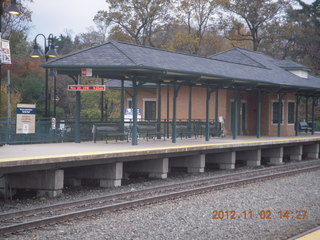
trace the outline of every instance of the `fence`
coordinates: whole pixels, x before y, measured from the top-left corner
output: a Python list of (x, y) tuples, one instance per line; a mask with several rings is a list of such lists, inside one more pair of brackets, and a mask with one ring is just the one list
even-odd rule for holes
[[(52, 124), (51, 119), (45, 118), (38, 118), (36, 121), (36, 130), (35, 134), (16, 134), (16, 120), (14, 119), (0, 118), (0, 144), (22, 144), (45, 143), (74, 142), (75, 140), (75, 121), (57, 121), (55, 129), (52, 129)], [(121, 125), (119, 121), (110, 121), (106, 122), (94, 121), (80, 121), (80, 132), (81, 142), (92, 141), (92, 127), (94, 123), (117, 124)], [(204, 130), (205, 122), (202, 120), (193, 120), (190, 122), (181, 119), (177, 121), (177, 125), (184, 125), (189, 127), (193, 132), (197, 132), (199, 136), (200, 135), (204, 135)], [(172, 127), (172, 122), (161, 121), (160, 129), (168, 139), (171, 135)], [(132, 125), (132, 122), (124, 122), (124, 129), (130, 133)], [(155, 121), (142, 121), (137, 124), (146, 124), (150, 123), (154, 124), (158, 123)], [(96, 140), (105, 140), (99, 138)], [(210, 124), (211, 128), (212, 128), (213, 124)]]

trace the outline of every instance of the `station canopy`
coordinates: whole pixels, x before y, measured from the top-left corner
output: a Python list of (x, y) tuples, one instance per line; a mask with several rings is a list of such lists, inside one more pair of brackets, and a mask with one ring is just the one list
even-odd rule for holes
[[(95, 77), (124, 80), (137, 80), (152, 83), (167, 83), (174, 82), (187, 85), (206, 86), (228, 89), (241, 89), (248, 90), (261, 89), (280, 92), (294, 92), (299, 94), (320, 95), (320, 78), (314, 76), (309, 73), (310, 69), (303, 65), (287, 60), (278, 60), (262, 53), (238, 48), (233, 48), (227, 51), (208, 57), (203, 57), (185, 54), (154, 48), (126, 43), (115, 41), (111, 41), (104, 44), (96, 46), (63, 56), (49, 61), (42, 65), (45, 68), (56, 69), (58, 73), (74, 77), (81, 76), (81, 69), (86, 68), (91, 68)], [(293, 72), (300, 72), (305, 74), (301, 77)]]

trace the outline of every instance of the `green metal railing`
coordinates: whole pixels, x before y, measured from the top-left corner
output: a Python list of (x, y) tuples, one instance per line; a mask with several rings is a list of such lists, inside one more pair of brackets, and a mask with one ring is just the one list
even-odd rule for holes
[[(8, 144), (12, 145), (17, 144), (51, 143), (70, 142), (75, 142), (76, 126), (76, 122), (73, 120), (61, 120), (56, 122), (56, 129), (52, 129), (51, 119), (47, 118), (38, 118), (36, 121), (35, 134), (16, 134), (16, 119), (0, 118), (0, 144)], [(117, 124), (121, 125), (121, 123), (118, 119), (117, 121), (110, 121), (106, 122), (96, 121), (80, 121), (80, 138), (81, 142), (92, 141), (92, 127), (94, 123)], [(186, 125), (191, 131), (195, 132), (199, 135), (205, 135), (205, 121), (201, 120), (194, 120), (190, 121), (180, 119), (176, 121), (176, 125)], [(157, 125), (158, 131), (160, 130), (168, 138), (172, 136), (172, 121), (161, 121), (160, 124), (160, 129)], [(131, 133), (132, 122), (124, 122), (124, 131)], [(150, 123), (155, 124), (159, 124), (157, 121), (142, 121), (137, 124), (146, 124)], [(214, 128), (214, 124), (210, 124), (210, 129)], [(105, 140), (99, 138), (96, 140)]]

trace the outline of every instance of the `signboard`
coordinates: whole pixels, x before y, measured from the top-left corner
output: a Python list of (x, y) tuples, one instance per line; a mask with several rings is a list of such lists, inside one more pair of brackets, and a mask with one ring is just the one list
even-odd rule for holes
[(52, 118), (51, 121), (51, 126), (52, 130), (55, 130), (56, 128), (56, 118)]
[[(131, 108), (127, 108), (125, 109), (125, 113), (124, 120), (127, 121), (132, 121), (133, 119), (133, 109)], [(141, 110), (139, 109), (137, 109), (137, 120), (140, 121), (141, 121)]]
[(68, 85), (68, 91), (106, 91), (106, 86), (104, 85)]
[(35, 127), (36, 109), (36, 105), (34, 104), (17, 104), (16, 113), (17, 113), (16, 128), (16, 134), (34, 134), (35, 132)]
[(92, 68), (82, 68), (81, 71), (81, 76), (86, 77), (92, 77)]
[(0, 39), (1, 41), (1, 64), (11, 64), (10, 45), (9, 41), (4, 39)]

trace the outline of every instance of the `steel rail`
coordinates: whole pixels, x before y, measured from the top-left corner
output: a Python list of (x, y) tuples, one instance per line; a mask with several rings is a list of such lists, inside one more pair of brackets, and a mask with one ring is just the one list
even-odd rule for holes
[[(242, 185), (260, 181), (292, 175), (304, 172), (317, 170), (320, 169), (319, 161), (315, 166), (311, 166), (277, 173), (269, 173), (264, 175), (249, 177), (242, 179), (238, 179), (227, 182), (192, 188), (191, 189), (176, 191), (164, 194), (136, 199), (131, 200), (119, 203), (112, 204), (94, 208), (77, 211), (70, 213), (34, 220), (27, 222), (14, 224), (8, 226), (0, 227), (0, 235), (3, 235), (36, 228), (68, 220), (96, 215), (100, 214), (105, 211), (111, 211), (140, 206), (182, 197), (189, 196), (215, 190), (219, 190), (240, 185)], [(107, 197), (121, 196), (125, 199), (126, 192), (121, 194), (111, 195)], [(166, 188), (169, 186), (161, 186), (157, 189)], [(188, 181), (188, 184), (192, 182), (197, 182), (197, 180), (192, 181)], [(182, 185), (180, 184), (172, 184), (172, 186), (177, 185)], [(75, 204), (73, 201), (68, 204)], [(58, 209), (59, 204), (55, 205)], [(285, 169), (284, 165), (281, 169)], [(243, 174), (243, 173), (239, 173), (236, 175)], [(220, 176), (221, 180), (224, 177)], [(10, 214), (5, 214), (1, 216), (8, 215)], [(136, 196), (142, 195), (140, 193)], [(293, 165), (287, 165), (288, 167)], [(142, 192), (145, 190), (139, 190)], [(225, 177), (229, 175), (224, 175)]]

